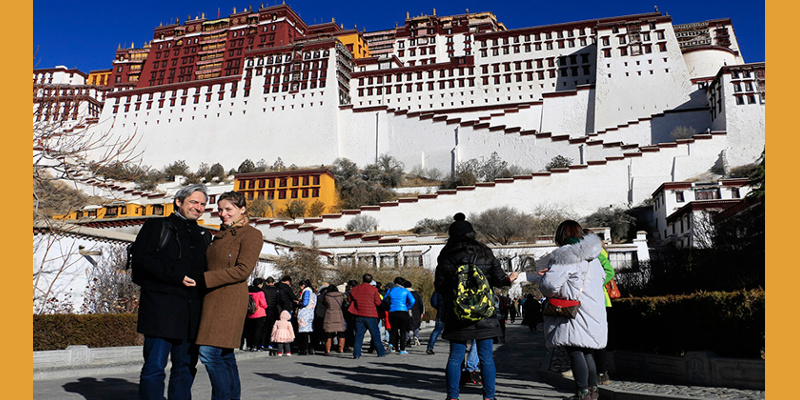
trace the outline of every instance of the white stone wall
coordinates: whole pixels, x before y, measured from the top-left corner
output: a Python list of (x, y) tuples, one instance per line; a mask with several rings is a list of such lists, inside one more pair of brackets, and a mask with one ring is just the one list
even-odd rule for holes
[[(534, 176), (529, 179), (519, 179), (509, 182), (500, 180), (491, 187), (478, 187), (468, 190), (460, 190), (455, 194), (439, 194), (436, 199), (423, 198), (411, 203), (402, 203), (395, 207), (383, 207), (378, 210), (361, 210), (362, 214), (370, 215), (379, 220), (379, 230), (403, 230), (412, 228), (417, 221), (426, 218), (438, 218), (442, 215), (451, 215), (458, 211), (464, 212), (469, 216), (494, 207), (509, 206), (529, 213), (539, 206), (553, 206), (577, 217), (588, 215), (601, 207), (612, 205), (625, 206), (635, 206), (650, 198), (653, 191), (663, 182), (687, 179), (706, 171), (716, 162), (719, 152), (727, 145), (725, 136), (708, 136), (707, 139), (686, 142), (672, 147), (664, 147), (656, 152), (645, 152), (641, 156), (609, 161), (604, 165), (553, 173), (548, 176)], [(344, 214), (341, 218), (326, 219), (319, 225), (342, 230), (353, 216)]]
[[(113, 114), (114, 98), (106, 102), (98, 129), (112, 129), (117, 135), (134, 135), (139, 141), (138, 149), (142, 152), (144, 164), (160, 167), (179, 159), (185, 160), (190, 166), (219, 162), (228, 168), (238, 166), (245, 158), (273, 160), (280, 156), (286, 164), (313, 165), (332, 162), (336, 157), (335, 149), (339, 148), (336, 124), (339, 102), (335, 68), (335, 51), (328, 60), (327, 87), (303, 90), (295, 94), (284, 92), (263, 94), (264, 76), (252, 77), (252, 86), (249, 97), (244, 97), (244, 80), (238, 81), (236, 97), (231, 98), (231, 84), (212, 86), (210, 101), (206, 101), (206, 86), (188, 89), (186, 104), (181, 104), (182, 91), (177, 92), (175, 106), (169, 106), (173, 91), (142, 95), (140, 109), (135, 112), (136, 95), (123, 94), (119, 99), (117, 113)], [(153, 101), (152, 109), (146, 110), (146, 103), (151, 97)], [(158, 101), (161, 96), (165, 99), (163, 108), (158, 108)], [(200, 92), (199, 102), (194, 105), (194, 95)], [(224, 100), (219, 100), (219, 89), (224, 90)], [(131, 104), (128, 112), (124, 112), (125, 103)]]
[(714, 77), (719, 71), (720, 65), (735, 65), (741, 63), (734, 54), (729, 51), (721, 49), (705, 49), (687, 52), (683, 56), (690, 78)]
[(89, 252), (99, 252), (103, 255), (90, 255), (97, 263), (104, 262), (104, 258), (114, 252), (125, 251), (125, 245), (118, 243), (108, 243), (81, 236), (67, 235), (54, 235), (47, 233), (33, 235), (33, 312), (36, 313), (43, 308), (47, 298), (57, 298), (61, 304), (70, 303), (75, 313), (80, 312), (84, 297), (95, 267), (88, 259), (79, 253), (80, 251)]
[[(619, 27), (619, 33), (613, 33), (610, 28), (598, 29), (598, 37), (610, 36), (609, 46), (603, 46), (602, 41), (598, 44), (594, 125), (595, 130), (601, 130), (667, 110), (675, 109), (690, 101), (690, 94), (693, 90), (690, 83), (690, 78), (671, 24), (661, 23), (650, 33), (651, 41), (641, 43), (652, 45), (652, 53), (632, 56), (629, 49), (628, 56), (620, 56), (618, 36), (626, 32), (624, 27)], [(605, 57), (602, 48), (611, 48), (611, 57)], [(662, 42), (666, 43), (666, 51), (661, 51), (658, 44)], [(658, 39), (657, 32), (664, 32), (664, 40)], [(648, 28), (644, 25), (641, 32)]]
[[(765, 146), (766, 127), (765, 103), (756, 91), (746, 91), (745, 86), (749, 81), (755, 90), (756, 85), (752, 71), (749, 78), (732, 79), (730, 74), (722, 74), (722, 85), (725, 105), (724, 112), (724, 119), (730, 143), (725, 153), (726, 161), (728, 166), (736, 166), (755, 162), (764, 150)], [(734, 83), (739, 83), (743, 90), (744, 96), (743, 104), (737, 104), (734, 88)], [(754, 103), (749, 102), (748, 96), (754, 97)]]

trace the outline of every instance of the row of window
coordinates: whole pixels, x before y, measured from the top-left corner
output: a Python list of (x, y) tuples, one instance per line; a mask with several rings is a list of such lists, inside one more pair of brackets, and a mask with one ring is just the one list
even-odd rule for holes
[[(638, 32), (634, 33), (630, 33), (631, 38), (630, 39), (632, 43), (640, 40), (644, 42), (649, 42), (651, 39), (649, 32), (644, 32), (640, 34)], [(624, 45), (628, 43), (629, 38), (626, 34), (617, 36), (619, 46), (620, 45)], [(606, 36), (601, 38), (601, 46), (610, 46), (610, 38)], [(665, 36), (664, 31), (656, 31), (657, 40), (665, 40)]]
[[(337, 261), (339, 265), (350, 265), (354, 263), (365, 264), (375, 268), (396, 268), (400, 267), (400, 256), (395, 253), (387, 255), (358, 255), (357, 258), (349, 255), (345, 256), (338, 256)], [(415, 252), (413, 253), (407, 253), (403, 255), (402, 268), (423, 267), (423, 256), (419, 253)], [(328, 261), (332, 263), (332, 259)]]
[[(617, 49), (618, 56), (629, 56), (627, 55), (635, 56), (643, 54), (650, 54), (654, 51), (651, 44), (636, 44), (630, 46), (622, 47)], [(602, 49), (602, 53), (605, 58), (609, 58), (612, 57), (612, 48), (606, 48)], [(666, 42), (656, 43), (660, 52), (666, 52), (667, 50)]]
[(288, 187), (291, 180), (291, 186), (306, 186), (313, 185), (317, 186), (320, 185), (320, 176), (316, 176), (301, 176), (277, 178), (268, 178), (244, 180), (239, 180), (239, 190), (256, 189), (256, 185), (260, 189), (267, 187), (271, 188), (275, 188), (276, 184), (280, 187)]
[[(262, 75), (262, 72), (267, 75), (305, 71), (320, 70), (323, 76), (327, 67), (327, 59), (320, 62), (315, 62), (292, 65), (276, 66), (273, 70), (273, 67), (258, 67), (253, 70), (252, 67), (247, 67), (246, 73), (246, 77), (250, 77), (252, 72), (257, 76)], [(253, 60), (248, 60), (247, 65), (251, 65)], [(316, 74), (316, 71), (311, 72)]]
[[(127, 215), (127, 207), (119, 207), (114, 206), (106, 208), (105, 218), (113, 218), (119, 215)], [(97, 209), (92, 210), (80, 211), (76, 211), (76, 219), (80, 219), (86, 217), (97, 217)], [(152, 215), (164, 215), (164, 205), (152, 205)], [(146, 209), (145, 205), (140, 207), (134, 207), (134, 211), (135, 215), (146, 215)]]
[[(373, 85), (375, 81), (377, 84), (392, 83), (392, 74), (386, 74), (388, 75), (363, 78), (359, 78), (358, 86), (364, 86), (365, 82), (369, 85)], [(443, 78), (447, 76), (452, 77), (456, 75), (455, 71), (458, 71), (458, 76), (464, 76), (465, 70), (467, 71), (467, 75), (474, 75), (474, 67), (465, 68), (449, 69), (447, 70), (443, 69), (439, 70), (439, 77)], [(415, 73), (410, 72), (404, 73), (398, 73), (394, 74), (395, 80), (398, 83), (403, 81), (403, 75), (405, 75), (406, 81), (423, 80), (424, 71), (418, 71)], [(434, 79), (435, 71), (431, 70), (427, 72), (427, 79)]]
[[(255, 59), (248, 59), (247, 64), (248, 67), (268, 65), (286, 63), (290, 63), (293, 58), (291, 54), (287, 54), (285, 55), (278, 55)], [(303, 54), (303, 60), (307, 60), (320, 58), (320, 54), (324, 58), (329, 57), (329, 50), (323, 50), (325, 51), (305, 52)], [(321, 60), (320, 63), (324, 63), (327, 64), (327, 60)], [(313, 65), (317, 65), (315, 61)]]
[[(735, 101), (737, 105), (744, 105), (746, 100), (747, 104), (755, 104), (757, 103), (756, 96), (755, 94), (749, 94), (745, 95), (738, 95), (733, 97), (735, 97)], [(765, 95), (763, 94), (759, 94), (759, 99), (761, 103), (765, 103)]]
[(271, 200), (276, 199), (276, 193), (277, 195), (277, 199), (285, 199), (289, 198), (293, 199), (302, 198), (319, 198), (319, 188), (307, 188), (305, 189), (283, 189), (271, 190), (249, 191), (245, 193), (248, 200), (259, 199), (264, 199)]
[[(491, 56), (498, 56), (502, 54), (507, 55), (512, 53), (517, 54), (523, 52), (542, 51), (543, 47), (541, 43), (536, 43), (532, 45), (528, 43), (521, 45), (505, 46), (498, 48), (491, 48)], [(556, 47), (559, 49), (572, 48), (576, 47), (576, 43), (574, 39), (567, 40), (561, 40), (557, 41), (555, 47), (553, 42), (546, 42), (543, 49), (552, 50)], [(586, 38), (580, 38), (578, 43), (582, 47), (586, 47), (588, 42)], [(480, 53), (481, 57), (488, 57), (489, 55), (488, 49), (480, 49)]]
[[(545, 32), (544, 34), (540, 33), (536, 33), (532, 35), (528, 34), (520, 36), (497, 38), (491, 40), (491, 46), (499, 46), (500, 44), (507, 45), (513, 42), (515, 44), (522, 42), (520, 41), (531, 42), (532, 37), (535, 42), (540, 42), (543, 40), (550, 40), (554, 39), (553, 32)], [(572, 29), (567, 31), (557, 31), (555, 39), (565, 39), (565, 32), (567, 38), (575, 37), (575, 33)], [(592, 32), (586, 33), (591, 28), (578, 28), (578, 36), (587, 36), (593, 33)], [(481, 47), (487, 47), (489, 40), (481, 40)]]
[[(482, 84), (486, 85), (528, 81), (545, 80), (546, 76), (550, 78), (591, 75), (590, 65), (582, 67), (576, 67), (556, 69), (545, 71), (533, 71), (481, 77)], [(402, 93), (405, 86), (405, 92), (422, 91), (426, 84), (428, 90), (434, 90), (438, 84), (438, 89), (442, 89), (460, 87), (475, 87), (475, 77), (440, 80), (436, 82), (419, 82), (415, 84), (411, 83), (362, 88), (358, 88), (358, 96), (392, 94), (394, 88), (394, 93)]]

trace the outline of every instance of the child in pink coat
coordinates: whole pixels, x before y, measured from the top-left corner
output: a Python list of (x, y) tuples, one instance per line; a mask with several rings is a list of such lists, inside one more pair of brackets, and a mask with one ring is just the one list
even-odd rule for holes
[(291, 351), (290, 344), (294, 341), (295, 337), (292, 325), (290, 321), (291, 316), (288, 311), (285, 310), (280, 313), (280, 320), (275, 322), (271, 336), (271, 341), (277, 345), (277, 356), (291, 356)]

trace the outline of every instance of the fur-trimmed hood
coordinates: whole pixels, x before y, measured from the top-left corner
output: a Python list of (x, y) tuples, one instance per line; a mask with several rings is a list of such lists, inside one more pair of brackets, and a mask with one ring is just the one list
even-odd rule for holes
[(553, 316), (544, 316), (546, 347), (551, 348), (558, 346), (570, 346), (594, 349), (604, 348), (607, 343), (607, 328), (605, 302), (603, 287), (605, 273), (601, 264), (597, 257), (601, 253), (602, 246), (599, 237), (591, 233), (582, 240), (574, 244), (561, 246), (552, 253), (548, 269), (541, 280), (539, 289), (545, 297), (580, 301), (580, 307), (575, 319)]
[(594, 234), (588, 234), (579, 242), (574, 244), (562, 246), (552, 252), (551, 264), (575, 264), (581, 261), (594, 259), (599, 255), (602, 249), (602, 243), (599, 237)]

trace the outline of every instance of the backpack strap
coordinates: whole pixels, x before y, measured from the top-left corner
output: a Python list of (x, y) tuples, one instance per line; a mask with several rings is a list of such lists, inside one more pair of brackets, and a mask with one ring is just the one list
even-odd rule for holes
[(177, 227), (173, 223), (170, 217), (166, 217), (161, 227), (158, 245), (156, 250), (159, 251), (167, 245), (169, 241), (174, 236), (178, 245), (178, 259), (181, 259), (182, 253), (182, 248), (180, 242), (177, 237)]

